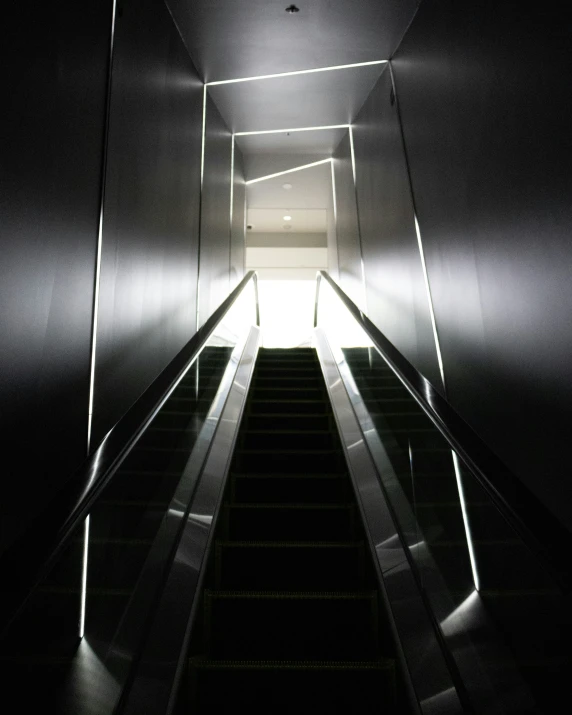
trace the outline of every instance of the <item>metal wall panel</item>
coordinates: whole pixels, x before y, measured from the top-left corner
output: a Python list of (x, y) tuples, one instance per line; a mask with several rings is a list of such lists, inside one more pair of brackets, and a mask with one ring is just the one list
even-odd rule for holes
[(230, 240), (231, 149), (232, 143), (231, 134), (212, 99), (207, 96), (204, 173), (201, 214), (199, 300), (199, 322), (201, 326), (229, 293)]
[(196, 296), (202, 113), (202, 84), (162, 0), (125, 0), (117, 20), (112, 86), (102, 254), (100, 306), (97, 345), (93, 447), (190, 338), (196, 328)]
[(230, 260), (230, 289), (232, 290), (240, 281), (244, 277), (245, 259), (245, 227), (246, 189), (244, 171), (244, 163), (242, 153), (235, 144), (233, 187), (233, 207), (231, 231)]
[(569, 439), (572, 396), (572, 334), (570, 312), (572, 301), (572, 209), (571, 138), (572, 110), (570, 37), (564, 7), (550, 2), (541, 8), (509, 2), (494, 3), (425, 0), (395, 57), (394, 67), (419, 221), (426, 252), (450, 400), (470, 424), (562, 521), (572, 528), (572, 492), (569, 487)]
[(3, 34), (1, 53), (3, 104), (0, 119), (2, 255), (0, 261), (0, 405), (3, 463), (0, 550), (13, 539), (81, 462), (86, 455), (91, 326), (96, 249), (98, 230), (109, 44), (111, 35), (111, 1), (78, 3), (62, 0), (42, 3), (8, 3), (4, 10), (10, 26)]
[(344, 290), (354, 302), (364, 309), (364, 294), (362, 274), (359, 227), (356, 199), (356, 194), (353, 174), (349, 131), (346, 131), (344, 136), (334, 153), (334, 163), (337, 229), (337, 247), (340, 284)]
[(358, 202), (367, 291), (368, 316), (418, 370), (440, 390), (440, 379), (427, 295), (415, 230), (413, 208), (396, 106), (391, 99), (391, 74), (386, 69), (358, 115), (353, 131), (356, 162), (356, 175)]

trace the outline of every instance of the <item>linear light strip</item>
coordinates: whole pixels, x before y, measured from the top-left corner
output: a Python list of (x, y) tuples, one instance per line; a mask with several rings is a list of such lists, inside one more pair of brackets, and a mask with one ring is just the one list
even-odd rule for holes
[(384, 64), (389, 60), (377, 60), (373, 61), (332, 66), (294, 71), (271, 74), (248, 77), (208, 82), (207, 85), (212, 86), (228, 84), (280, 78), (307, 74), (347, 69)]
[[(105, 182), (106, 178), (109, 123), (113, 56), (114, 52), (116, 14), (117, 0), (113, 0), (111, 15), (110, 44), (109, 46), (107, 88), (105, 139), (102, 166), (101, 191), (95, 266), (92, 328), (89, 380), (87, 435), (87, 454), (89, 455), (91, 448), (94, 404), (95, 372), (97, 349), (97, 337), (99, 313), (100, 286), (102, 253), (105, 191)], [(86, 599), (87, 589), (87, 568), (89, 541), (89, 514), (84, 523), (84, 536), (82, 574), (82, 583), (80, 609), (79, 638), (83, 638), (85, 627)]]
[(206, 129), (207, 101), (207, 85), (205, 84), (203, 88), (203, 102), (202, 123), (201, 146), (200, 190), (199, 221), (199, 231), (197, 253), (197, 267), (196, 306), (196, 331), (200, 326), (200, 268), (201, 240), (202, 222), (201, 218), (202, 212), (203, 194), (205, 159)]
[(317, 126), (301, 127), (282, 129), (265, 130), (255, 131), (236, 132), (233, 136), (247, 136), (256, 135), (277, 134), (289, 132), (289, 133), (315, 131), (337, 129), (344, 129), (349, 127), (349, 124), (338, 124), (336, 125), (327, 125)]
[(471, 531), (467, 512), (460, 466), (456, 452), (452, 450), (452, 455), (458, 491), (460, 499), (463, 520), (467, 542), (474, 584), (477, 591), (480, 591), (480, 585)]
[(326, 159), (304, 165), (302, 165), (289, 169), (279, 172), (268, 175), (244, 182), (248, 185), (273, 178), (309, 168), (327, 163), (332, 163), (331, 157)]
[(420, 255), (423, 274), (427, 295), (431, 322), (439, 368), (443, 386), (446, 390), (444, 367), (434, 310), (432, 295), (427, 268), (419, 224), (416, 213), (414, 211), (414, 220), (416, 236)]
[(230, 286), (230, 280), (232, 269), (232, 249), (233, 217), (234, 186), (235, 144), (235, 137), (233, 133), (231, 141), (231, 158), (230, 181), (230, 200), (229, 223), (229, 288)]
[(82, 569), (81, 592), (80, 618), (79, 627), (79, 635), (80, 639), (84, 637), (85, 631), (86, 609), (87, 582), (88, 557), (90, 522), (90, 515), (88, 515), (85, 520), (84, 525), (84, 535), (83, 554)]
[(358, 198), (356, 165), (353, 134), (353, 126), (349, 125), (349, 132), (350, 148), (353, 178), (358, 230), (358, 234), (360, 254), (361, 274), (362, 274), (363, 308), (364, 313), (367, 313), (367, 295), (366, 284), (365, 265), (363, 253), (362, 237)]

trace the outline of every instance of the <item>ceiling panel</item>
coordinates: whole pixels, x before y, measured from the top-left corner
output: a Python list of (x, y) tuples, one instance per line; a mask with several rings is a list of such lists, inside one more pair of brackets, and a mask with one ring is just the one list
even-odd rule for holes
[[(250, 208), (288, 208), (311, 209), (315, 208), (326, 209), (330, 204), (331, 184), (331, 165), (329, 163), (252, 184), (247, 186), (247, 203)], [(259, 171), (273, 167), (272, 171), (279, 171), (276, 162), (270, 158), (270, 163), (266, 167), (259, 166)], [(291, 189), (287, 190), (283, 188), (284, 184), (291, 185)]]
[(219, 80), (389, 58), (397, 47), (417, 7), (417, 0), (301, 0), (295, 2), (301, 11), (291, 15), (284, 11), (289, 3), (282, 0), (248, 0), (242, 3), (235, 0), (166, 0), (197, 67), (207, 81)]
[[(248, 232), (268, 232), (289, 233), (297, 231), (307, 233), (317, 233), (326, 231), (327, 223), (326, 218), (328, 212), (324, 209), (290, 209), (287, 214), (283, 208), (249, 208), (247, 212), (247, 225), (254, 227)], [(283, 215), (290, 215), (291, 221), (284, 220)], [(290, 231), (283, 227), (287, 225), (291, 227)]]
[(255, 81), (209, 86), (208, 91), (232, 132), (271, 130), (324, 125), (347, 124), (352, 122), (387, 64), (377, 64), (339, 70), (259, 80)]
[(319, 153), (325, 156), (331, 156), (347, 130), (342, 128), (326, 130), (283, 133), (277, 134), (263, 134), (244, 136), (236, 136), (236, 143), (244, 154), (295, 154)]

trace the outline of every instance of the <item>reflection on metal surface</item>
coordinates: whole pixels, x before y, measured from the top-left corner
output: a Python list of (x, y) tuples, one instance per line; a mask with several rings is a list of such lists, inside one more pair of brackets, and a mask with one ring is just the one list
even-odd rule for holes
[(470, 560), (473, 579), (476, 591), (480, 591), (480, 586), (474, 549), (472, 536), (468, 517), (462, 481), (462, 476), (457, 454), (451, 450), (458, 492), (460, 501), (463, 520)]
[(349, 125), (349, 131), (350, 149), (353, 179), (357, 221), (360, 256), (360, 264), (362, 280), (362, 290), (363, 294), (362, 303), (362, 308), (364, 312), (367, 312), (367, 294), (366, 285), (365, 266), (363, 252), (363, 248), (361, 227), (359, 205), (357, 185), (356, 163), (355, 156), (353, 132), (353, 126)]
[(316, 166), (332, 162), (332, 159), (328, 158), (307, 164), (298, 166), (282, 171), (247, 181), (244, 183), (247, 185), (263, 181), (294, 172), (307, 169)]
[(382, 64), (386, 64), (389, 60), (379, 60), (357, 63), (324, 67), (264, 75), (241, 78), (207, 82), (208, 86), (220, 85), (270, 79), (281, 78), (291, 76), (310, 74), (315, 73), (348, 69)]
[(478, 592), (475, 590), (451, 613), (443, 619), (440, 623), (441, 628), (446, 636), (452, 636), (466, 629), (466, 620), (471, 618), (471, 614), (480, 603)]

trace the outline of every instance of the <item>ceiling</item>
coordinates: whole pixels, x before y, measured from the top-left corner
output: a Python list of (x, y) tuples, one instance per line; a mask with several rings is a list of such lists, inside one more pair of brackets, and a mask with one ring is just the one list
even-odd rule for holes
[(300, 12), (290, 15), (284, 10), (291, 2), (284, 0), (166, 0), (189, 51), (199, 71), (207, 82), (266, 74), (369, 61), (389, 58), (395, 50), (417, 7), (418, 0), (296, 0)]
[[(247, 215), (247, 225), (253, 226), (248, 232), (271, 233), (282, 233), (287, 234), (295, 232), (308, 233), (326, 233), (327, 209), (290, 209), (287, 214), (285, 209), (275, 208), (248, 208)], [(291, 220), (284, 220), (285, 214), (290, 216)]]
[[(312, 209), (325, 209), (329, 206), (331, 187), (331, 165), (328, 163), (263, 181), (248, 185), (248, 206), (264, 209), (278, 208), (283, 210), (289, 208)], [(289, 184), (292, 188), (287, 190), (283, 188), (284, 184)]]
[[(386, 60), (392, 56), (416, 11), (419, 0), (297, 0), (298, 12), (292, 15), (284, 11), (291, 2), (281, 0), (165, 0), (199, 72), (207, 83), (272, 74)], [(386, 66), (382, 63), (363, 66), (233, 83), (209, 85), (209, 93), (232, 132), (279, 130), (351, 123)], [(247, 186), (248, 222), (256, 225), (254, 231), (290, 234), (296, 232), (322, 232), (326, 230), (326, 216), (331, 200), (331, 169), (329, 163), (324, 165)], [(347, 130), (335, 129), (307, 132), (278, 133), (235, 137), (244, 158), (246, 179), (250, 180), (330, 157)], [(287, 207), (294, 220), (290, 232), (284, 229), (283, 211)], [(290, 182), (293, 187), (287, 198), (282, 185)]]

